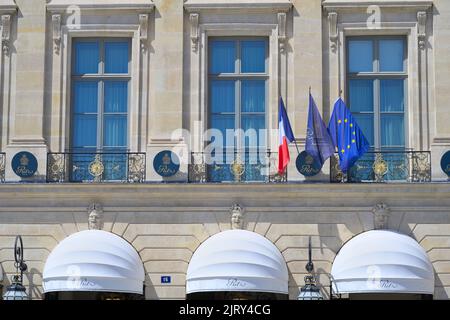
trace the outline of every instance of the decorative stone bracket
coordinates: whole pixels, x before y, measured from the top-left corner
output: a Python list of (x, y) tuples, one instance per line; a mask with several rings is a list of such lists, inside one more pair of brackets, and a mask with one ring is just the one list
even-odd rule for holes
[(199, 37), (199, 14), (197, 13), (191, 13), (189, 17), (190, 22), (191, 26), (190, 32), (190, 36), (192, 44), (192, 49), (195, 53), (198, 49)]
[(11, 16), (10, 14), (6, 14), (1, 16), (1, 22), (2, 30), (1, 37), (2, 49), (5, 55), (8, 55), (10, 50), (11, 22)]
[(101, 230), (103, 227), (103, 209), (100, 203), (92, 203), (88, 208), (88, 226), (89, 230)]
[(230, 210), (231, 220), (231, 228), (234, 230), (239, 229), (243, 229), (244, 224), (243, 222), (245, 209), (238, 204), (234, 204), (231, 208)]
[(331, 44), (331, 48), (334, 50), (338, 49), (337, 48), (338, 34), (338, 29), (337, 25), (338, 15), (336, 12), (330, 12), (328, 13), (329, 33), (329, 37)]
[(426, 29), (427, 15), (426, 11), (419, 11), (417, 14), (417, 28), (418, 44), (420, 49), (424, 49), (426, 45)]
[(52, 30), (53, 34), (54, 52), (59, 55), (61, 43), (61, 15), (59, 14), (53, 14), (52, 17)]
[(140, 34), (141, 50), (143, 53), (146, 49), (146, 43), (148, 39), (148, 23), (149, 15), (147, 14), (140, 14), (139, 16)]
[(278, 14), (278, 41), (279, 39), (280, 52), (285, 52), (286, 42), (286, 13), (282, 12), (281, 12), (279, 13)]
[(388, 227), (388, 223), (390, 214), (390, 210), (388, 206), (384, 203), (378, 203), (373, 207), (372, 212), (373, 212), (374, 224), (375, 229), (387, 229)]

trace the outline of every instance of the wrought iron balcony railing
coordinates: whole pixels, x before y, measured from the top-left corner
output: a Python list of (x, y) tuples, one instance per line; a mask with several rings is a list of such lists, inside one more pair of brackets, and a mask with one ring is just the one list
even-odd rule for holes
[(47, 158), (47, 182), (135, 182), (137, 183), (145, 181), (146, 163), (146, 157), (145, 153), (131, 153), (127, 152), (121, 153), (96, 152), (90, 153), (63, 152), (65, 153), (48, 153)]
[(6, 154), (4, 153), (0, 153), (0, 183), (5, 182), (5, 177), (6, 159)]
[(191, 153), (191, 164), (189, 164), (189, 182), (193, 183), (220, 182), (237, 182), (241, 183), (246, 182), (287, 182), (287, 174), (279, 175), (277, 171), (278, 166), (277, 163), (278, 160), (277, 153), (269, 151), (251, 152), (234, 152), (212, 155), (207, 155), (201, 152), (195, 153)]
[(331, 158), (330, 182), (348, 182), (352, 183), (375, 182), (431, 182), (431, 152), (427, 151), (374, 151), (368, 152), (353, 165), (348, 171), (346, 176), (344, 176), (338, 165), (338, 154)]

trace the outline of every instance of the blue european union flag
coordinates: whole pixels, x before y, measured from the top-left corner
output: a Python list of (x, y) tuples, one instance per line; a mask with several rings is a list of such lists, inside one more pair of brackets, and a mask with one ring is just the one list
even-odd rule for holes
[(335, 151), (335, 147), (325, 124), (321, 116), (313, 98), (311, 94), (309, 96), (309, 110), (307, 131), (306, 138), (306, 144), (305, 148), (306, 152), (310, 155), (322, 166), (327, 159), (333, 155)]
[(333, 112), (328, 127), (331, 137), (335, 146), (337, 147), (339, 155), (339, 164), (342, 171), (346, 173), (361, 156), (368, 151), (370, 145), (357, 124), (350, 111), (345, 104), (343, 100), (340, 97), (335, 103)]

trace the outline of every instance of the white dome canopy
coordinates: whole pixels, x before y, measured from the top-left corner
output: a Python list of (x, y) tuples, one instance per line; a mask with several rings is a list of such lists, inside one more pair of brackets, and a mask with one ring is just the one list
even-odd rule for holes
[(112, 233), (99, 230), (86, 230), (71, 235), (58, 244), (48, 257), (43, 271), (43, 284), (44, 292), (67, 291), (116, 292), (142, 294), (145, 275), (142, 262), (136, 250), (124, 239)]
[(256, 233), (243, 230), (229, 230), (214, 235), (201, 244), (192, 257), (187, 272), (186, 288), (187, 294), (198, 292), (225, 291), (266, 292), (273, 293), (288, 294), (288, 270), (283, 257), (274, 244), (264, 237)]
[(393, 293), (434, 294), (434, 275), (433, 268), (424, 249), (411, 237), (394, 231), (382, 230), (372, 230), (358, 235), (347, 242), (338, 253), (334, 261), (331, 272), (333, 280), (333, 292), (338, 293)]

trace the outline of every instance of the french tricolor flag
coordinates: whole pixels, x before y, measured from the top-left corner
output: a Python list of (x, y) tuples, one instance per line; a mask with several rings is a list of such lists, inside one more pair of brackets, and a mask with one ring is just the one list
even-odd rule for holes
[(289, 143), (295, 141), (295, 139), (286, 111), (282, 97), (280, 97), (279, 108), (279, 149), (278, 158), (279, 156), (278, 172), (280, 175), (283, 174), (290, 160), (289, 149), (288, 147)]

